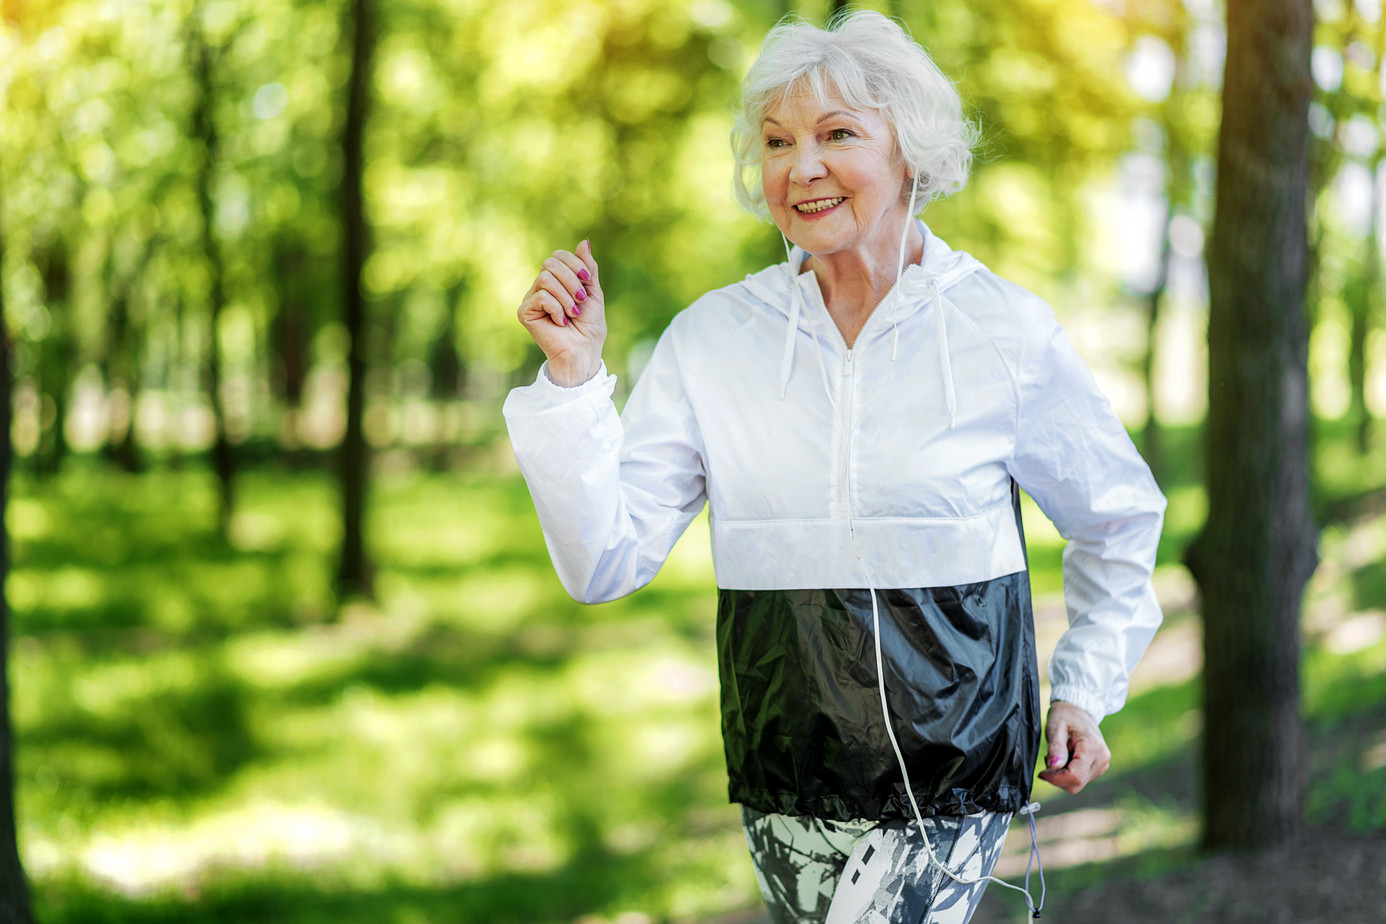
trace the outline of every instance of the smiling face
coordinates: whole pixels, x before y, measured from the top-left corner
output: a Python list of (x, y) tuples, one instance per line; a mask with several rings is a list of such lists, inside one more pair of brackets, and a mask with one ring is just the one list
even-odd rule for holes
[(815, 257), (848, 251), (892, 258), (906, 219), (907, 205), (902, 199), (906, 170), (895, 155), (895, 141), (889, 124), (881, 111), (853, 109), (834, 94), (819, 102), (810, 91), (793, 90), (771, 107), (763, 124), (762, 188), (771, 216), (786, 238)]

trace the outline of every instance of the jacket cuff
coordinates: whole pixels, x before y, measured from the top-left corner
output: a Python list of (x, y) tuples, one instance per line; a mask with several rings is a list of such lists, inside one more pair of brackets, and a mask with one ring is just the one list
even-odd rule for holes
[(1051, 689), (1050, 703), (1061, 701), (1069, 703), (1083, 709), (1093, 716), (1094, 720), (1100, 723), (1106, 714), (1102, 698), (1082, 688), (1072, 685), (1057, 685)]
[(541, 366), (536, 379), (536, 384), (546, 391), (550, 389), (566, 398), (575, 397), (597, 389), (609, 376), (603, 359), (600, 364), (599, 368), (590, 379), (578, 385), (569, 387), (556, 384), (548, 375), (549, 363), (546, 359)]
[(504, 405), (507, 416), (511, 413), (539, 413), (594, 394), (599, 394), (608, 397), (614, 392), (616, 377), (608, 373), (604, 361), (600, 366), (598, 372), (588, 381), (573, 387), (563, 387), (550, 380), (547, 373), (548, 365), (547, 360), (541, 367), (534, 382), (529, 385), (512, 389)]

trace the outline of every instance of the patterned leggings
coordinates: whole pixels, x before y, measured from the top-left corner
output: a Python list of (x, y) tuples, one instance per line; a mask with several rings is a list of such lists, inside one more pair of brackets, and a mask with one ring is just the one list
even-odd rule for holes
[[(916, 821), (839, 822), (809, 817), (764, 814), (742, 806), (742, 819), (759, 885), (773, 924), (967, 924), (985, 888), (986, 881), (964, 886), (945, 875), (927, 856)], [(962, 879), (976, 879), (991, 873), (1001, 852), (1011, 815), (990, 812), (969, 816), (936, 816), (924, 819), (933, 854)]]

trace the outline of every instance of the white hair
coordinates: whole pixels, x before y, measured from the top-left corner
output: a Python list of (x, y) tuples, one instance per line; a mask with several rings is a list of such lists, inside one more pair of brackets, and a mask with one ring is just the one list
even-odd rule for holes
[(966, 183), (978, 132), (963, 115), (961, 100), (953, 84), (899, 23), (873, 11), (853, 11), (834, 18), (825, 30), (794, 16), (781, 21), (768, 32), (759, 56), (746, 75), (731, 137), (735, 161), (734, 188), (739, 203), (754, 215), (769, 219), (760, 180), (763, 123), (768, 112), (792, 90), (806, 89), (822, 105), (834, 94), (855, 110), (880, 110), (895, 133), (895, 154), (910, 175), (919, 177), (918, 206), (920, 210), (931, 200), (961, 190)]

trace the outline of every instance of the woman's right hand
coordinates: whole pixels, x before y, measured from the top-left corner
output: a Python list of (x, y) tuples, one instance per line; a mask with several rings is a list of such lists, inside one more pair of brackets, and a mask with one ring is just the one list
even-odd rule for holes
[(590, 240), (583, 240), (574, 252), (558, 250), (545, 260), (539, 273), (518, 310), (518, 318), (548, 359), (548, 376), (557, 386), (572, 387), (591, 379), (600, 369), (602, 346), (607, 332), (604, 308), (604, 296), (600, 285), (598, 267), (591, 254)]

